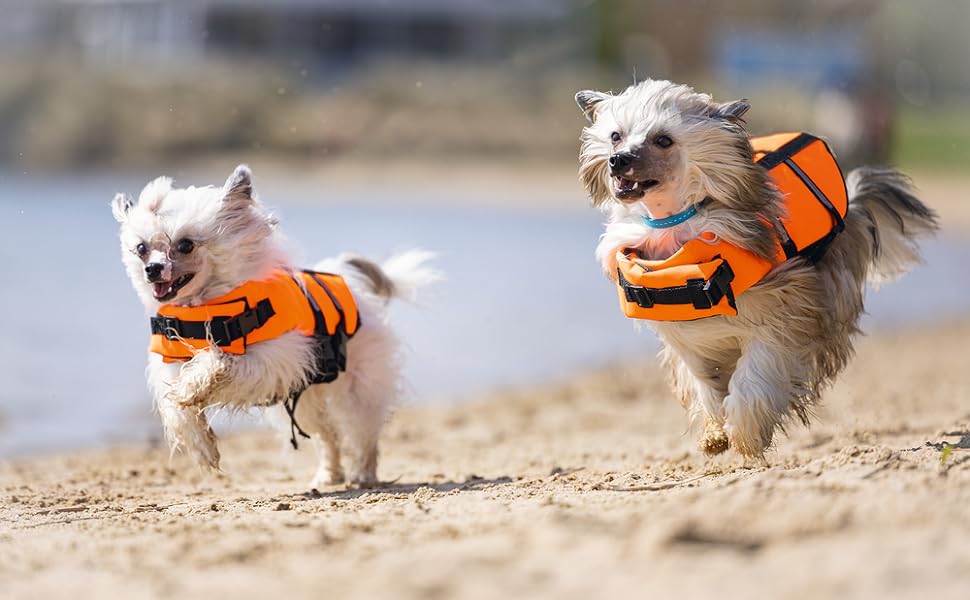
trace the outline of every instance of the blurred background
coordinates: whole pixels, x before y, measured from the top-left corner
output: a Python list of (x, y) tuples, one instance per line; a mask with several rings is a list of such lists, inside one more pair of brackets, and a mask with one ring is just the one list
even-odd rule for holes
[(409, 402), (456, 401), (495, 387), (530, 384), (634, 355), (650, 361), (657, 342), (620, 317), (614, 292), (591, 259), (602, 217), (589, 207), (574, 174), (582, 119), (571, 97), (579, 88), (620, 89), (642, 78), (673, 78), (725, 100), (746, 96), (754, 107), (747, 117), (751, 131), (808, 130), (826, 136), (847, 168), (865, 162), (891, 163), (911, 173), (945, 223), (943, 236), (927, 246), (928, 265), (870, 303), (870, 328), (967, 312), (960, 299), (970, 284), (947, 277), (970, 262), (967, 167), (970, 163), (970, 2), (947, 0), (800, 0), (681, 1), (585, 0), (0, 0), (0, 311), (7, 318), (0, 341), (0, 455), (159, 436), (142, 376), (148, 323), (124, 275), (108, 203), (116, 190), (136, 194), (148, 179), (167, 173), (184, 185), (221, 184), (236, 163), (252, 165), (262, 199), (278, 211), (296, 252), (308, 261), (348, 249), (378, 257), (415, 244), (438, 251), (449, 280), (424, 297), (420, 306), (394, 309), (408, 351)]

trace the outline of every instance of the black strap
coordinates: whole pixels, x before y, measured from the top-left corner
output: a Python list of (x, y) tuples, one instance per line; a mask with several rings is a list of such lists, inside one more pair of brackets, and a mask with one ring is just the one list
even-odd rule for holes
[(807, 133), (800, 133), (800, 134), (774, 151), (766, 154), (756, 163), (767, 170), (770, 170), (790, 158), (797, 153), (819, 138)]
[(838, 233), (844, 230), (844, 222), (840, 213), (825, 195), (798, 165), (793, 159), (789, 158), (784, 161), (785, 165), (789, 167), (830, 214), (835, 222), (834, 230)]
[(215, 317), (210, 321), (190, 321), (159, 315), (150, 318), (151, 334), (161, 335), (170, 340), (182, 338), (187, 339), (211, 340), (216, 346), (227, 346), (239, 339), (244, 338), (253, 331), (263, 326), (275, 315), (275, 311), (269, 299), (267, 298), (258, 302), (255, 308), (250, 308), (247, 301), (245, 311), (233, 317)]
[(718, 304), (724, 296), (728, 297), (730, 305), (734, 307), (734, 295), (730, 284), (734, 280), (735, 275), (728, 262), (723, 261), (708, 280), (699, 278), (687, 280), (684, 286), (665, 288), (651, 288), (634, 285), (627, 281), (618, 269), (619, 283), (623, 290), (627, 301), (638, 305), (643, 308), (650, 308), (657, 304), (668, 305), (689, 304), (698, 309), (709, 309)]
[(299, 449), (296, 437), (297, 433), (303, 438), (310, 439), (310, 437), (298, 424), (295, 415), (297, 404), (300, 397), (305, 389), (293, 393), (289, 398), (283, 401), (283, 405), (291, 421), (291, 444), (295, 450)]
[(315, 328), (315, 336), (318, 342), (316, 347), (317, 361), (315, 372), (311, 380), (312, 384), (333, 382), (342, 370), (346, 370), (346, 344), (348, 337), (345, 330), (345, 319), (342, 306), (326, 284), (317, 277), (315, 272), (309, 271), (304, 271), (326, 292), (336, 308), (339, 314), (337, 326), (333, 334), (329, 333), (325, 316), (312, 294), (307, 290), (305, 294), (314, 316)]

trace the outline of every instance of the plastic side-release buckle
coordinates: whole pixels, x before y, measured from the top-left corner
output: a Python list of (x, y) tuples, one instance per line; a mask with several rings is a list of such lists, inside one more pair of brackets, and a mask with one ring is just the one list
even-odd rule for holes
[(169, 340), (179, 339), (181, 336), (180, 321), (177, 317), (157, 316), (151, 319), (152, 333), (161, 335)]
[(708, 309), (718, 305), (722, 298), (731, 292), (730, 284), (735, 276), (728, 262), (724, 261), (718, 267), (708, 281), (700, 280), (688, 280), (688, 289), (692, 290), (691, 299), (695, 309)]
[(655, 298), (649, 289), (642, 287), (632, 285), (625, 279), (620, 269), (617, 269), (618, 281), (624, 292), (627, 302), (634, 303), (643, 308), (652, 308), (655, 303)]

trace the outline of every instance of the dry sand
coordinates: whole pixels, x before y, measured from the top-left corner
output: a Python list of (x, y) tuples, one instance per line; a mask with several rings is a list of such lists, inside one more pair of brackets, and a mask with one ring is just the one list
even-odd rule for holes
[(815, 425), (781, 438), (765, 465), (746, 464), (733, 454), (709, 461), (695, 450), (679, 406), (669, 394), (652, 358), (540, 388), (508, 391), (455, 408), (403, 408), (386, 434), (380, 476), (393, 482), (374, 490), (326, 489), (309, 493), (304, 485), (313, 470), (307, 457), (280, 452), (278, 441), (266, 434), (236, 435), (223, 444), (225, 475), (203, 476), (180, 456), (170, 463), (161, 448), (131, 447), (19, 461), (0, 465), (0, 591), (2, 598), (111, 597), (234, 598), (307, 597), (474, 598), (708, 597), (726, 598), (965, 597), (970, 586), (970, 322), (862, 339), (856, 359), (826, 400)]

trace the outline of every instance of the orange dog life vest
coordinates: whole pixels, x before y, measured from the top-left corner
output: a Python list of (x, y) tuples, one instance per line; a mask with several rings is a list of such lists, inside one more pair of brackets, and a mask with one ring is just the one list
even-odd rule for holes
[[(224, 352), (239, 355), (245, 354), (249, 346), (273, 339), (293, 330), (314, 338), (317, 360), (314, 371), (307, 377), (310, 384), (333, 382), (346, 367), (348, 339), (355, 334), (359, 326), (359, 314), (356, 302), (344, 279), (338, 275), (308, 271), (291, 272), (280, 269), (264, 280), (250, 281), (220, 297), (198, 306), (162, 305), (151, 321), (151, 337), (149, 350), (162, 356), (165, 362), (187, 361), (197, 353), (216, 346)], [(288, 399), (282, 399), (291, 419), (294, 432), (291, 443), (296, 447), (295, 431), (308, 438), (296, 424), (294, 414), (301, 390), (292, 390)]]
[(737, 315), (736, 297), (759, 282), (773, 267), (797, 256), (813, 263), (821, 259), (834, 238), (843, 230), (848, 200), (843, 176), (834, 156), (823, 140), (806, 133), (784, 133), (751, 139), (755, 162), (766, 169), (782, 195), (786, 213), (775, 227), (778, 247), (774, 260), (768, 261), (744, 249), (719, 239), (712, 232), (704, 232), (686, 243), (670, 258), (660, 261), (642, 260), (635, 251), (624, 249), (617, 253), (618, 269), (617, 283), (622, 311), (630, 318), (666, 321), (686, 321), (721, 315)]

